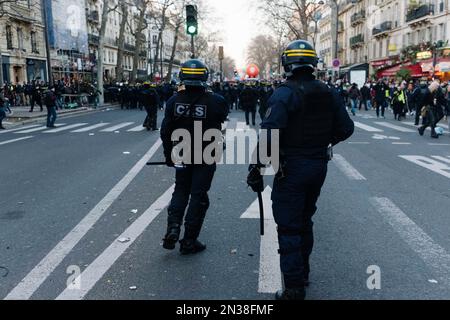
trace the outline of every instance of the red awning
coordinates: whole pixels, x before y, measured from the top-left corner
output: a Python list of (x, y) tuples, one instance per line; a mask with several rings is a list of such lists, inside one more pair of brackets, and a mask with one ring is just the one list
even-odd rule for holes
[(411, 72), (411, 77), (421, 77), (424, 75), (420, 64), (408, 65), (403, 65), (399, 64), (399, 65), (389, 68), (382, 70), (381, 70), (377, 73), (377, 77), (379, 78), (388, 77), (395, 77), (398, 71), (402, 69), (409, 69)]

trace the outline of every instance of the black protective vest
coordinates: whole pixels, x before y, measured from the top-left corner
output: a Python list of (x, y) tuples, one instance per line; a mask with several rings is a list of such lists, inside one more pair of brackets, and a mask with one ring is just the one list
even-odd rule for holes
[(281, 132), (281, 152), (287, 155), (296, 155), (314, 158), (327, 158), (327, 149), (332, 140), (334, 117), (332, 91), (324, 84), (316, 80), (307, 80), (299, 82), (289, 81), (284, 85), (292, 89), (297, 97), (297, 101), (302, 101), (297, 105), (288, 106), (289, 114), (288, 127)]

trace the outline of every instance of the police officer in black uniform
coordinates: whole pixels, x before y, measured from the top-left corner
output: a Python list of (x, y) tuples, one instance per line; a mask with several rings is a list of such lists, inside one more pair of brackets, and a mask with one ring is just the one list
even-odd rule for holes
[[(312, 45), (308, 41), (299, 40), (291, 42), (281, 57), (288, 81), (279, 87), (269, 100), (269, 108), (261, 128), (267, 129), (271, 144), (271, 130), (278, 129), (280, 133), (279, 145), (281, 168), (275, 178), (272, 195), (274, 217), (278, 227), (280, 263), (283, 275), (285, 288), (276, 295), (277, 300), (303, 300), (305, 296), (305, 286), (309, 286), (309, 259), (313, 246), (313, 225), (312, 218), (317, 209), (316, 204), (327, 174), (327, 164), (331, 157), (330, 146), (350, 138), (354, 131), (354, 124), (346, 111), (341, 99), (335, 91), (316, 79), (313, 74), (318, 62), (318, 57)], [(260, 170), (263, 164), (251, 165), (248, 183), (256, 193), (263, 191), (264, 185)]]
[[(256, 125), (256, 112), (258, 101), (258, 95), (257, 90), (253, 88), (251, 83), (247, 82), (243, 90), (240, 95), (240, 98), (241, 104), (245, 112), (246, 123), (248, 127), (251, 124), (254, 126)], [(250, 123), (250, 113), (252, 122)]]
[[(194, 158), (195, 151), (194, 144), (199, 143), (205, 147), (203, 142), (194, 141), (194, 127), (201, 124), (203, 133), (210, 129), (221, 130), (222, 124), (227, 118), (228, 110), (226, 102), (221, 96), (208, 92), (206, 83), (209, 75), (208, 69), (201, 61), (193, 59), (183, 64), (180, 74), (180, 78), (186, 89), (171, 98), (167, 103), (164, 120), (161, 129), (161, 134), (167, 166), (174, 167), (175, 161), (172, 157), (174, 143), (171, 139), (173, 132), (178, 129), (185, 129), (190, 133), (191, 141), (191, 153)], [(205, 245), (197, 241), (208, 209), (210, 205), (208, 195), (216, 169), (216, 164), (205, 164), (203, 157), (200, 164), (191, 160), (191, 164), (184, 163), (180, 166), (177, 162), (176, 169), (176, 185), (172, 200), (168, 210), (168, 229), (164, 240), (163, 247), (168, 250), (174, 250), (180, 236), (182, 223), (185, 216), (185, 231), (180, 250), (181, 254), (185, 255), (198, 253), (206, 249)]]
[(139, 104), (144, 107), (147, 113), (147, 116), (144, 122), (143, 126), (149, 131), (154, 131), (158, 130), (157, 123), (157, 118), (158, 108), (160, 100), (159, 96), (154, 88), (149, 82), (145, 82), (140, 92), (139, 97)]

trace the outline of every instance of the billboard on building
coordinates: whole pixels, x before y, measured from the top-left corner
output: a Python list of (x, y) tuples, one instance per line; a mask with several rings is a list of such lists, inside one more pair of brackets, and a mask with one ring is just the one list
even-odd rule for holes
[(88, 54), (88, 34), (85, 10), (85, 0), (45, 0), (45, 8), (47, 16), (49, 42), (51, 49), (64, 50), (68, 50)]

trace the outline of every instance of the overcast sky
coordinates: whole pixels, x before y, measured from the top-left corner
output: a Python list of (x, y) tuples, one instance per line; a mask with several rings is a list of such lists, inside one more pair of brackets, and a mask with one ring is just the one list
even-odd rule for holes
[(225, 54), (233, 58), (236, 62), (238, 68), (246, 68), (246, 50), (251, 39), (260, 33), (261, 26), (257, 18), (258, 14), (257, 9), (253, 0), (206, 0), (211, 8), (213, 15), (222, 18), (217, 20), (218, 24), (215, 29), (221, 32)]

